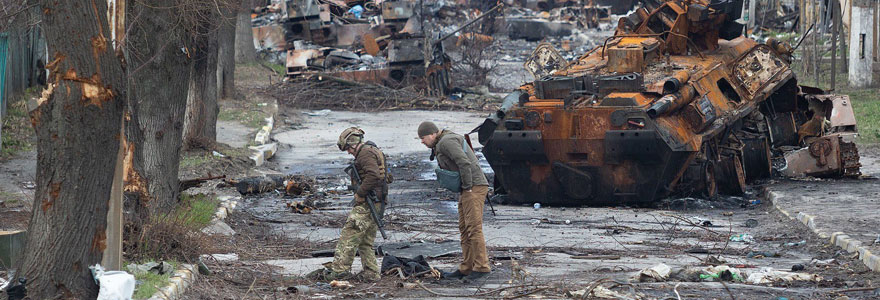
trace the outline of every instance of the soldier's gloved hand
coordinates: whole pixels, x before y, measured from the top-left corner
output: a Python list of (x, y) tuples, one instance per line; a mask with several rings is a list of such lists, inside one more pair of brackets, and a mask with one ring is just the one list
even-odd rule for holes
[(361, 204), (366, 203), (365, 200), (365, 198), (358, 195), (359, 194), (354, 194), (355, 203), (357, 204)]

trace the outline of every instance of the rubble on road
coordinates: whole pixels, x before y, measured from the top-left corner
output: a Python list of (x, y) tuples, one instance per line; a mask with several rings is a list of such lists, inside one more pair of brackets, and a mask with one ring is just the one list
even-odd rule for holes
[(249, 177), (237, 180), (225, 180), (229, 184), (235, 186), (238, 192), (243, 195), (258, 194), (274, 191), (290, 196), (299, 196), (309, 192), (314, 192), (313, 187), (315, 183), (315, 179), (311, 177), (300, 175), (268, 175), (264, 176)]
[[(444, 97), (455, 93), (453, 73), (470, 76), (468, 67), (454, 68), (452, 58), (446, 51), (458, 51), (453, 56), (464, 64), (470, 63), (467, 51), (498, 51), (504, 54), (493, 57), (485, 64), (495, 64), (495, 60), (522, 59), (523, 55), (511, 53), (495, 45), (496, 36), (504, 34), (511, 40), (564, 42), (567, 53), (572, 50), (587, 50), (597, 44), (586, 32), (598, 29), (611, 30), (618, 14), (625, 14), (635, 1), (605, 1), (595, 4), (558, 1), (547, 5), (536, 5), (532, 2), (507, 1), (497, 6), (492, 1), (453, 1), (431, 0), (415, 2), (411, 0), (360, 1), (272, 0), (270, 5), (253, 8), (252, 29), (256, 48), (284, 66), (285, 81), (302, 80), (320, 80), (325, 77), (340, 81), (398, 88), (413, 86), (419, 94)], [(503, 14), (503, 18), (496, 18), (495, 14)]]
[(661, 282), (666, 280), (670, 276), (671, 269), (668, 265), (661, 263), (652, 267), (644, 269), (634, 276), (634, 280), (635, 279), (640, 282)]
[(169, 274), (174, 271), (174, 267), (170, 264), (164, 261), (159, 262), (149, 262), (142, 264), (138, 264), (132, 263), (127, 265), (126, 268), (127, 271), (135, 275), (147, 273), (151, 273), (161, 275), (165, 274)]
[(286, 204), (288, 208), (290, 208), (291, 212), (302, 214), (310, 214), (313, 209), (314, 211), (315, 207), (311, 205), (306, 203), (306, 201), (295, 201), (293, 202), (289, 202)]
[(802, 281), (817, 282), (822, 280), (822, 277), (814, 274), (792, 272), (775, 270), (771, 268), (762, 268), (760, 271), (749, 274), (745, 281), (750, 284), (764, 284), (787, 283), (795, 281)]

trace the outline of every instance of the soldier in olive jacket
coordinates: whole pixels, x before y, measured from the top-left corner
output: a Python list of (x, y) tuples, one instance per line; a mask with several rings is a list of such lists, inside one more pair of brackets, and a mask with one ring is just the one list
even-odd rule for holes
[(465, 279), (472, 281), (486, 277), (491, 270), (489, 264), (485, 241), (482, 229), (483, 206), (488, 192), (488, 182), (480, 167), (477, 157), (471, 148), (467, 145), (463, 136), (447, 130), (440, 131), (436, 125), (431, 122), (422, 122), (418, 129), (418, 134), (423, 144), (432, 150), (432, 157), (436, 157), (440, 168), (445, 170), (456, 171), (460, 173), (461, 188), (459, 204), (459, 227), (461, 235), (461, 245), (463, 253), (463, 261), (455, 272), (443, 272), (443, 278)]

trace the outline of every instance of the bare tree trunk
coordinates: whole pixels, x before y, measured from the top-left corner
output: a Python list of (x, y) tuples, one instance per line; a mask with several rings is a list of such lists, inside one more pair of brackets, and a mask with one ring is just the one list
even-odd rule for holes
[(216, 122), (219, 111), (217, 103), (217, 78), (216, 74), (218, 65), (218, 43), (216, 31), (198, 35), (195, 39), (195, 47), (193, 55), (193, 70), (190, 76), (183, 136), (184, 146), (188, 149), (202, 148), (206, 149), (211, 148), (216, 141)]
[(36, 183), (33, 211), (28, 230), (27, 247), (19, 273), (27, 278), (30, 299), (72, 298), (93, 299), (97, 296), (98, 288), (87, 267), (101, 262), (106, 245), (106, 228), (108, 206), (117, 158), (121, 120), (126, 96), (124, 75), (120, 62), (112, 49), (109, 38), (110, 30), (106, 19), (107, 3), (102, 0), (85, 1), (36, 1), (40, 8), (49, 53), (52, 58), (47, 67), (51, 71), (49, 85), (30, 116), (38, 138), (38, 148)]
[(253, 40), (253, 35), (251, 17), (251, 11), (254, 5), (252, 0), (242, 0), (241, 10), (237, 13), (237, 18), (235, 34), (235, 63), (252, 63), (256, 62), (256, 52)]
[(187, 91), (191, 68), (191, 60), (179, 48), (189, 42), (186, 31), (178, 22), (179, 12), (173, 8), (178, 0), (156, 0), (147, 5), (138, 1), (131, 2), (126, 13), (130, 16), (128, 20), (125, 52), (128, 65), (128, 117), (125, 122), (126, 148), (126, 158), (129, 163), (125, 175), (126, 184), (125, 193), (126, 201), (141, 216), (170, 211), (174, 207), (179, 196), (179, 184), (178, 179), (179, 157), (187, 99)]
[(240, 6), (240, 0), (230, 0), (228, 8), (222, 10), (218, 35), (218, 57), (217, 78), (218, 90), (220, 98), (231, 98), (235, 96), (234, 76), (235, 62), (235, 46), (237, 15), (238, 9)]

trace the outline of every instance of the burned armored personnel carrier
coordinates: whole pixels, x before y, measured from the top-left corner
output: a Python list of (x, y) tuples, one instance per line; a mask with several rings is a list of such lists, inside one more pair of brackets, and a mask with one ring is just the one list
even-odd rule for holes
[(573, 61), (563, 61), (551, 47), (540, 46), (525, 65), (538, 79), (521, 87), (506, 97), (500, 110), (490, 116), (480, 127), (479, 138), (485, 155), (496, 175), (496, 192), (507, 192), (509, 202), (567, 205), (645, 204), (667, 196), (692, 196), (712, 197), (719, 193), (743, 194), (749, 181), (770, 177), (777, 170), (784, 174), (821, 176), (858, 175), (859, 162), (855, 143), (855, 119), (847, 96), (829, 95), (818, 89), (800, 86), (790, 66), (793, 49), (788, 44), (771, 39), (763, 44), (741, 35), (742, 27), (735, 22), (741, 11), (742, 1), (669, 1), (643, 7), (620, 19), (616, 32), (599, 46)]

